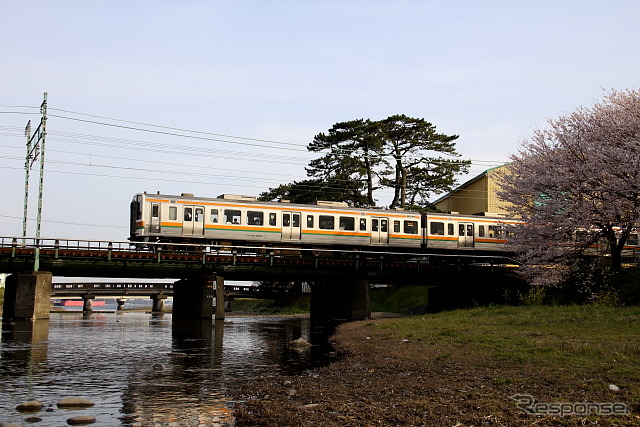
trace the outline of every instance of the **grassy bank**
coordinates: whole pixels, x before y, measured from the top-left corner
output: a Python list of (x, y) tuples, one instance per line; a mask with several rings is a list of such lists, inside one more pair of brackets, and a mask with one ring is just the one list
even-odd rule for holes
[(237, 298), (231, 302), (232, 309), (228, 312), (231, 314), (235, 312), (243, 312), (261, 314), (300, 314), (309, 312), (310, 300), (309, 295), (294, 297), (284, 301), (264, 299)]
[[(238, 425), (516, 425), (640, 425), (640, 309), (591, 306), (534, 306), (477, 308), (395, 319), (356, 322), (342, 325), (335, 336), (335, 343), (342, 359), (306, 377), (268, 379), (247, 385), (239, 398), (255, 397), (238, 411)], [(549, 413), (548, 406), (536, 406), (539, 415), (528, 414), (517, 406), (515, 395), (528, 395), (540, 403), (564, 403), (570, 405), (587, 402), (623, 404), (630, 414), (614, 416), (580, 414), (580, 407), (576, 407), (578, 414), (563, 417)]]

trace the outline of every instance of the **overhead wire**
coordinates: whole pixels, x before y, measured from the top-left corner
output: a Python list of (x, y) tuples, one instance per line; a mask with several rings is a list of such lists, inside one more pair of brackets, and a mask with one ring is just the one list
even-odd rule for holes
[[(68, 137), (94, 139), (91, 143), (85, 139), (82, 144), (100, 146), (111, 148), (130, 149), (149, 151), (157, 153), (191, 155), (185, 154), (185, 150), (201, 157), (203, 148), (195, 147), (134, 140), (100, 136), (86, 135), (59, 131), (59, 135)], [(241, 137), (158, 125), (75, 112), (68, 110), (49, 108), (51, 110), (84, 116), (138, 125), (198, 134), (216, 136), (250, 141), (299, 147), (298, 144), (262, 139)], [(204, 137), (198, 137), (171, 132), (159, 131), (130, 126), (118, 125), (91, 120), (80, 119), (71, 117), (48, 114), (53, 117), (127, 129), (137, 131), (148, 132), (175, 137), (192, 138), (207, 141), (212, 141), (245, 145), (253, 147), (284, 149), (282, 147), (271, 147), (258, 144), (233, 141)], [(496, 162), (477, 160), (475, 164), (501, 165), (505, 162)], [(71, 143), (81, 143), (71, 140), (59, 139), (55, 137), (49, 136), (50, 139)], [(451, 160), (441, 159), (431, 159), (433, 163), (451, 162)], [(242, 153), (242, 160), (251, 160), (247, 153)], [(302, 151), (309, 154), (308, 150), (287, 148), (287, 150)], [(264, 161), (265, 154), (260, 153), (258, 161)], [(303, 159), (297, 158), (289, 158), (297, 164)], [(162, 173), (185, 173), (162, 170)], [(115, 168), (135, 170), (137, 168), (111, 167)], [(110, 144), (96, 142), (95, 140), (112, 142)], [(267, 161), (272, 162), (277, 161), (270, 155), (266, 156), (272, 157)], [(11, 106), (21, 108), (40, 108), (36, 107)], [(96, 167), (110, 167), (106, 165), (92, 165)], [(55, 135), (57, 131), (49, 131), (49, 133)], [(140, 146), (132, 148), (132, 143)], [(127, 144), (126, 148), (118, 144)], [(235, 155), (237, 152), (225, 152)], [(207, 174), (203, 175), (216, 177), (218, 176)], [(210, 152), (209, 147), (203, 150)], [(345, 153), (350, 150), (339, 150)], [(179, 148), (180, 152), (172, 151)], [(357, 150), (351, 150), (351, 153), (355, 153)], [(457, 159), (452, 162), (461, 162)], [(37, 113), (23, 113), (27, 114), (39, 114)]]
[[(217, 136), (257, 142), (266, 142), (271, 144), (286, 145), (283, 147), (271, 147), (247, 142), (231, 141), (227, 139), (221, 139), (180, 134), (172, 132), (159, 131), (96, 121), (49, 114), (52, 117), (54, 117), (96, 124), (159, 134), (207, 141), (211, 141), (265, 148), (309, 152), (307, 148), (302, 148), (299, 144), (289, 143), (278, 141), (253, 138), (240, 137), (215, 133), (191, 130), (124, 120), (109, 118), (102, 116), (92, 115), (81, 113), (75, 113), (68, 110), (49, 108), (49, 110), (54, 110), (67, 112), (75, 114), (140, 125), (197, 134)], [(351, 149), (335, 148), (334, 150), (343, 155), (351, 155), (356, 154), (365, 155), (360, 148)], [(368, 153), (367, 156), (373, 159), (388, 157), (389, 153)], [(402, 158), (411, 158), (418, 159), (423, 158), (423, 156), (404, 154)], [(446, 160), (435, 159), (434, 162), (445, 162)], [(458, 162), (461, 160), (451, 159), (450, 162)], [(287, 146), (292, 146), (297, 148), (288, 148)]]
[(208, 135), (252, 141), (263, 142), (286, 145), (298, 146), (299, 144), (263, 139), (244, 137), (200, 131), (166, 126), (146, 123), (108, 117), (83, 113), (80, 113), (67, 110), (53, 108), (49, 108), (49, 110), (58, 111), (89, 117), (99, 118), (108, 120), (153, 127), (164, 129)]
[[(163, 177), (148, 177), (129, 175), (119, 175), (90, 172), (84, 172), (64, 170), (59, 170), (47, 168), (47, 173), (109, 178), (140, 180), (153, 180), (153, 182), (165, 182), (182, 183), (200, 185), (208, 185), (215, 182), (209, 181), (170, 179)], [(228, 181), (236, 187), (264, 189), (264, 186), (243, 184), (238, 181), (253, 180), (249, 178), (245, 179), (229, 175), (200, 174), (176, 171), (168, 171), (164, 170), (156, 171), (150, 171), (145, 169), (113, 166), (109, 165), (81, 164), (76, 164), (88, 167), (105, 167), (111, 169), (117, 169), (132, 170), (140, 172), (151, 172), (165, 174), (184, 175), (198, 177), (209, 177), (215, 180)], [(387, 187), (376, 190), (378, 195), (392, 195), (395, 191), (393, 187)], [(338, 185), (328, 185), (323, 188), (327, 191), (343, 192), (344, 188)], [(16, 167), (0, 166), (0, 169), (24, 170), (20, 167)], [(312, 185), (307, 185), (303, 183), (298, 183), (298, 187), (304, 188), (307, 187), (311, 189), (316, 188)], [(75, 162), (48, 160), (48, 162), (55, 163), (72, 164)], [(483, 200), (482, 194), (477, 197), (464, 196), (469, 199)], [(466, 190), (464, 191), (486, 194), (486, 191), (480, 190)], [(0, 158), (9, 158), (6, 156), (0, 156)], [(19, 160), (19, 158), (13, 158), (13, 160)], [(413, 187), (409, 186), (410, 191)], [(281, 181), (274, 181), (278, 183)]]
[(50, 117), (54, 117), (100, 125), (107, 126), (157, 134), (192, 139), (217, 142), (221, 142), (246, 146), (277, 149), (295, 151), (307, 152), (306, 148), (271, 147), (260, 144), (257, 144), (249, 142), (233, 141), (226, 139), (213, 138), (200, 136), (180, 134), (178, 133), (154, 130), (151, 129), (137, 128), (130, 126), (121, 125), (101, 122), (89, 120), (49, 114)]
[[(89, 117), (112, 121), (175, 131), (191, 133), (201, 135), (207, 135), (225, 138), (237, 139), (242, 141), (263, 142), (271, 144), (282, 145), (286, 147), (272, 147), (259, 144), (247, 143), (223, 139), (199, 137), (171, 132), (166, 132), (130, 126), (119, 125), (92, 120), (89, 120), (51, 114), (49, 116), (63, 119), (72, 120), (107, 126), (117, 127), (126, 129), (178, 137), (198, 139), (202, 140), (244, 145), (255, 147), (291, 150), (305, 152), (310, 152), (305, 145), (304, 148), (299, 144), (273, 140), (245, 137), (181, 128), (148, 123), (77, 112), (69, 110), (49, 107), (47, 111), (57, 111), (85, 117)], [(338, 152), (344, 154), (352, 154), (362, 152), (358, 148), (350, 150), (341, 148), (336, 148)], [(0, 107), (23, 108), (40, 108), (38, 107), (0, 105)], [(477, 160), (474, 162), (486, 162), (489, 164), (504, 164), (504, 162), (495, 162), (489, 161)], [(386, 154), (379, 155), (373, 154), (369, 154), (373, 158), (385, 157)], [(419, 158), (424, 156), (416, 156), (406, 155), (403, 157), (412, 158)], [(454, 162), (464, 161), (466, 159), (450, 159)], [(435, 162), (445, 162), (448, 160), (432, 159)]]
[[(116, 225), (104, 225), (93, 223), (84, 223), (64, 221), (41, 219), (42, 222), (68, 225), (87, 226), (93, 227), (116, 228), (128, 228), (128, 226)], [(16, 219), (23, 220), (23, 217), (19, 217), (7, 215), (0, 214), (0, 218)], [(27, 221), (34, 221), (37, 219), (27, 217)]]
[[(135, 161), (148, 163), (149, 159), (140, 160), (136, 159), (126, 158), (119, 158), (115, 156), (107, 156), (98, 154), (90, 153), (85, 153), (71, 152), (63, 150), (49, 149), (54, 152), (58, 152), (81, 155), (85, 156), (110, 158), (114, 159), (118, 159), (130, 161)], [(216, 169), (210, 166), (199, 166), (178, 164), (173, 162), (162, 162), (163, 165), (169, 165), (185, 167), (185, 166), (190, 167)], [(181, 152), (178, 154), (189, 155), (196, 155), (200, 158), (204, 157), (219, 158), (221, 155), (215, 156), (205, 156), (201, 153), (197, 152), (193, 154), (188, 154)], [(136, 149), (143, 150), (129, 145), (126, 147), (118, 147), (116, 148)], [(236, 171), (244, 173), (256, 173), (254, 172), (240, 171), (236, 170)], [(290, 175), (278, 174), (275, 175), (286, 176), (292, 178)], [(163, 172), (172, 172), (169, 170), (163, 169)], [(247, 160), (247, 156), (243, 156), (243, 160)], [(96, 138), (102, 139), (103, 137), (96, 136)], [(225, 168), (219, 168), (217, 169), (229, 170)], [(272, 159), (270, 162), (273, 163), (275, 160)], [(148, 143), (143, 141), (144, 145)], [(150, 151), (145, 149), (144, 151), (146, 152)], [(298, 162), (294, 162), (293, 164), (298, 164)], [(87, 145), (86, 141), (83, 145)], [(83, 135), (78, 134), (79, 137)], [(52, 139), (57, 140), (56, 137)], [(351, 180), (344, 180), (347, 181), (353, 181)], [(130, 141), (129, 139), (124, 141)], [(271, 172), (269, 175), (273, 175)], [(305, 179), (303, 178), (297, 178), (300, 179)]]
[[(279, 156), (275, 156), (271, 154), (217, 150), (213, 150), (200, 147), (185, 146), (145, 141), (77, 134), (71, 134), (63, 132), (48, 131), (49, 136), (49, 140), (64, 142), (80, 145), (90, 145), (129, 150), (134, 150), (157, 153), (185, 155), (190, 155), (191, 152), (201, 157), (203, 153), (210, 155), (207, 157), (214, 157), (222, 155), (229, 156), (242, 156), (241, 160), (255, 160), (251, 158), (256, 157), (255, 161), (271, 162), (276, 161), (282, 163), (298, 164), (302, 161), (308, 161), (308, 159), (299, 157)], [(489, 166), (497, 166), (504, 165), (505, 161), (481, 160), (470, 160), (470, 166), (476, 165)], [(77, 141), (73, 139), (60, 138), (54, 135), (59, 135), (68, 136), (73, 136), (79, 138), (93, 139), (95, 141)], [(452, 161), (444, 159), (429, 159), (433, 163), (448, 163)], [(6, 136), (14, 136), (16, 135), (0, 134)], [(106, 143), (111, 140), (114, 143)], [(106, 142), (96, 142), (95, 140), (102, 141)]]
[[(126, 143), (130, 145), (126, 148), (131, 148), (131, 144), (138, 145), (145, 147), (154, 147), (151, 151), (160, 153), (179, 154), (167, 150), (177, 149), (190, 151), (205, 150), (211, 150), (210, 147), (202, 148), (180, 145), (109, 137), (79, 134), (66, 132), (49, 131), (49, 133), (76, 138), (89, 139), (119, 143)], [(241, 137), (168, 127), (167, 126), (155, 125), (117, 119), (105, 118), (111, 120), (146, 125), (160, 128), (173, 129), (189, 132), (210, 135), (218, 135), (227, 137), (247, 140), (290, 145), (300, 147), (296, 144), (262, 139)], [(428, 158), (433, 163), (458, 163), (462, 161), (469, 161), (473, 164), (480, 164), (490, 166), (504, 165), (505, 161), (478, 160), (472, 160), (455, 158), (449, 159), (441, 158)], [(212, 141), (228, 143), (237, 143), (237, 141), (232, 141), (210, 138), (194, 137), (190, 135), (185, 135), (172, 133), (168, 133), (146, 129), (130, 127), (124, 127), (128, 129), (149, 132), (153, 132), (170, 136), (192, 138), (208, 141)], [(359, 149), (348, 150), (342, 149), (337, 149), (338, 154), (360, 155), (364, 157), (364, 153)], [(271, 147), (258, 144), (253, 144), (239, 143), (246, 146), (276, 149), (282, 149), (282, 147)], [(385, 157), (389, 157), (385, 154), (381, 155), (377, 154), (369, 154), (368, 156), (373, 159), (379, 159)], [(313, 152), (306, 149), (295, 149), (294, 151), (303, 152), (310, 155), (322, 152)], [(89, 122), (109, 126), (123, 127), (120, 125), (91, 121)], [(297, 161), (308, 161), (308, 159), (294, 158), (289, 157), (288, 160)], [(94, 143), (91, 144), (113, 148), (119, 148), (111, 145)], [(424, 156), (419, 156), (405, 155), (404, 158), (421, 158)], [(260, 152), (260, 157), (269, 156), (274, 156)], [(80, 113), (76, 113), (92, 117), (104, 117)], [(68, 118), (67, 119), (85, 121), (82, 119)], [(53, 117), (59, 117), (55, 115), (49, 115)], [(253, 153), (247, 153), (250, 155), (256, 155)], [(246, 151), (243, 155), (247, 155)]]

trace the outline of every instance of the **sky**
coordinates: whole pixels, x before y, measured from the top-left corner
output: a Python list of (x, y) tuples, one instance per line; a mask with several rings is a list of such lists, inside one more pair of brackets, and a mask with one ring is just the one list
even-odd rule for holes
[[(37, 127), (43, 95), (47, 91), (47, 126), (41, 236), (47, 238), (126, 241), (129, 235), (129, 202), (142, 191), (214, 197), (224, 193), (255, 195), (279, 185), (306, 178), (305, 167), (314, 156), (305, 149), (315, 134), (329, 130), (334, 123), (362, 118), (380, 120), (398, 113), (432, 122), (440, 133), (460, 135), (455, 145), (462, 158), (473, 160), (469, 175), (459, 177), (460, 184), (492, 166), (501, 165), (536, 128), (544, 127), (547, 120), (599, 101), (607, 89), (638, 89), (640, 82), (640, 31), (637, 26), (640, 4), (637, 0), (591, 0), (307, 1), (28, 1), (2, 1), (0, 27), (0, 178), (2, 193), (0, 236), (20, 236), (22, 232), (27, 120)], [(28, 236), (35, 236), (40, 165), (36, 161), (30, 173)], [(383, 202), (390, 193), (379, 192), (376, 196)]]

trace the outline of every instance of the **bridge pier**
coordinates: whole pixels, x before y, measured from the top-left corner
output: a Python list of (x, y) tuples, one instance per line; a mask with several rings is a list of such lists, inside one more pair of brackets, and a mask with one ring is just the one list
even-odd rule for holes
[(116, 298), (117, 306), (117, 311), (121, 311), (124, 310), (124, 306), (126, 302), (126, 299), (124, 298), (118, 298), (117, 300)]
[(3, 322), (16, 319), (28, 320), (49, 319), (50, 315), (51, 304), (50, 300), (52, 281), (52, 273), (48, 272), (37, 271), (28, 273), (16, 273), (9, 276), (6, 281), (3, 308)]
[(369, 281), (365, 279), (353, 279), (349, 280), (338, 280), (330, 282), (316, 282), (311, 287), (310, 316), (312, 344), (319, 344), (325, 342), (332, 333), (336, 326), (344, 322), (368, 319), (371, 315), (369, 285)]
[(157, 312), (164, 312), (165, 310), (165, 300), (167, 299), (167, 295), (161, 294), (156, 294), (158, 295), (153, 295), (150, 297), (152, 300), (152, 312), (156, 313)]
[(82, 296), (84, 301), (83, 306), (83, 312), (92, 312), (93, 310), (92, 306), (92, 302), (95, 298), (95, 294), (86, 294)]
[(224, 277), (220, 275), (216, 275), (216, 296), (215, 319), (218, 320), (224, 320), (225, 316), (225, 309), (224, 286)]
[(195, 276), (180, 280), (174, 284), (173, 313), (173, 319), (181, 318), (186, 319), (202, 319), (206, 318), (211, 319), (213, 315), (213, 281), (211, 276)]

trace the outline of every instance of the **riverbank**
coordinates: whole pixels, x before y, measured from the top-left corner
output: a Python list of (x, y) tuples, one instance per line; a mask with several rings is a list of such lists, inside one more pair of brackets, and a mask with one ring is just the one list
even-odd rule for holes
[[(330, 365), (297, 377), (266, 377), (245, 385), (236, 396), (241, 402), (236, 411), (236, 426), (317, 425), (330, 426), (411, 425), (448, 426), (493, 425), (640, 425), (640, 308), (620, 308), (596, 306), (524, 306), (478, 308), (396, 319), (383, 319), (348, 323), (339, 328), (332, 340), (340, 358)], [(557, 416), (561, 410), (575, 415)], [(585, 408), (584, 402), (600, 403)]]

